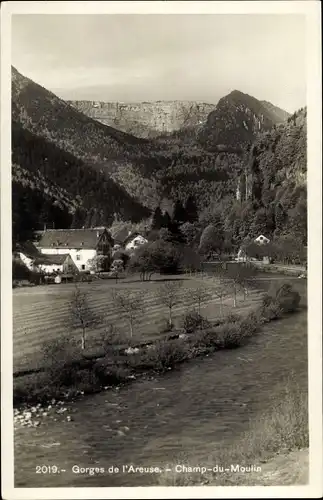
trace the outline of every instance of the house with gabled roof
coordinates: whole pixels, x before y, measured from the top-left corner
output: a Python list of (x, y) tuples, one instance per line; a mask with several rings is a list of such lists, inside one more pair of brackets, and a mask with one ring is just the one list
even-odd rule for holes
[(138, 232), (134, 232), (134, 233), (129, 234), (127, 238), (124, 240), (123, 244), (126, 251), (130, 251), (135, 250), (142, 245), (148, 243), (148, 239)]
[(98, 255), (110, 255), (113, 247), (114, 241), (110, 233), (106, 228), (99, 228), (67, 229), (53, 229), (36, 232), (34, 244), (37, 249), (41, 254), (52, 255), (60, 255), (69, 254), (74, 263), (79, 271), (89, 271), (91, 268), (90, 261)]
[(256, 238), (255, 238), (254, 242), (261, 245), (266, 244), (268, 244), (270, 241), (270, 239), (265, 236), (262, 234), (260, 235)]
[(48, 255), (42, 253), (36, 248), (32, 242), (28, 241), (17, 247), (17, 252), (16, 252), (23, 263), (30, 271), (41, 272), (48, 274), (58, 273), (67, 274), (78, 272), (78, 268), (73, 261), (70, 255), (66, 253), (62, 254), (52, 254)]
[(40, 271), (46, 274), (53, 274), (57, 273), (62, 274), (74, 274), (78, 272), (78, 268), (69, 254), (59, 254), (51, 255), (41, 254), (40, 257), (36, 258), (34, 262), (35, 267)]

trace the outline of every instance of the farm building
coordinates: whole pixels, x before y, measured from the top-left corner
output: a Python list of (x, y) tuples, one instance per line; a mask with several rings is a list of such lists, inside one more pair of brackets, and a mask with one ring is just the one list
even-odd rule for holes
[(41, 254), (52, 255), (62, 255), (69, 254), (74, 263), (79, 271), (89, 271), (91, 267), (90, 261), (98, 255), (111, 255), (113, 245), (114, 241), (110, 233), (104, 228), (90, 228), (86, 229), (63, 229), (39, 231), (36, 234), (36, 239), (34, 243), (37, 249)]
[(40, 271), (46, 274), (60, 273), (63, 274), (72, 274), (78, 272), (78, 269), (74, 262), (69, 254), (63, 254), (49, 255), (41, 254), (41, 256), (35, 259), (34, 264)]
[(25, 266), (31, 271), (38, 272), (42, 272), (46, 274), (51, 274), (56, 272), (65, 273), (74, 273), (79, 271), (69, 254), (55, 255), (50, 255), (42, 254), (31, 242), (27, 242), (18, 248), (17, 255)]
[(126, 238), (124, 242), (124, 246), (125, 250), (134, 250), (144, 244), (148, 243), (148, 241), (145, 237), (138, 233), (132, 233)]

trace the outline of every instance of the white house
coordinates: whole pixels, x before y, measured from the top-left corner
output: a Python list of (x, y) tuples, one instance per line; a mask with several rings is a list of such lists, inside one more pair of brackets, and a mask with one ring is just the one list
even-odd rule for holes
[(46, 274), (60, 273), (61, 274), (71, 274), (79, 271), (76, 265), (69, 254), (65, 254), (49, 255), (42, 254), (40, 257), (35, 260), (34, 264), (38, 269)]
[(254, 241), (254, 242), (262, 245), (265, 244), (267, 244), (271, 241), (268, 238), (263, 235), (259, 235)]
[(91, 267), (89, 261), (98, 255), (111, 255), (111, 250), (113, 246), (113, 240), (109, 232), (104, 228), (89, 228), (87, 229), (63, 229), (39, 231), (38, 230), (36, 240), (33, 242), (40, 253), (48, 255), (60, 255), (69, 254), (74, 263), (79, 271), (89, 271)]
[(69, 254), (55, 255), (49, 255), (43, 254), (30, 242), (25, 242), (18, 250), (18, 255), (25, 266), (31, 271), (39, 272), (40, 271), (47, 274), (58, 273), (71, 273), (78, 272), (78, 269)]
[(141, 246), (142, 245), (148, 243), (148, 241), (145, 237), (138, 233), (132, 233), (126, 238), (124, 242), (124, 246), (125, 250), (134, 250)]

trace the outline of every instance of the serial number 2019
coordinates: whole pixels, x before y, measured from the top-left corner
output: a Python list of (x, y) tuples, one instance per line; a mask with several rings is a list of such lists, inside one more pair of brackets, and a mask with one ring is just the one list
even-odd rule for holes
[(55, 474), (59, 472), (58, 467), (54, 465), (55, 466), (51, 466), (41, 465), (43, 466), (38, 465), (37, 467), (36, 465), (36, 473), (41, 474)]

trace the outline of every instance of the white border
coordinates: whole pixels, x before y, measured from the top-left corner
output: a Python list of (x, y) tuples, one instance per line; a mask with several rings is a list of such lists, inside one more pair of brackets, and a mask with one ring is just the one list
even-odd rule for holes
[[(310, 0), (306, 1), (271, 1), (161, 2), (157, 1), (137, 2), (70, 2), (9, 2), (1, 4), (1, 217), (1, 308), (2, 384), (2, 496), (7, 500), (65, 499), (149, 498), (319, 498), (323, 493), (322, 478), (322, 316), (321, 312), (322, 296), (322, 268), (321, 264), (322, 252), (321, 186), (322, 182), (321, 72), (321, 34), (320, 1)], [(308, 342), (309, 364), (310, 452), (310, 482), (308, 486), (266, 487), (218, 487), (204, 486), (200, 487), (74, 488), (14, 488), (13, 475), (13, 422), (12, 399), (12, 300), (11, 277), (11, 177), (10, 169), (11, 151), (11, 70), (11, 14), (41, 14), (173, 14), (304, 14), (307, 21), (307, 106), (308, 128), (308, 172), (309, 264), (308, 268), (309, 284), (308, 298), (309, 302)]]

